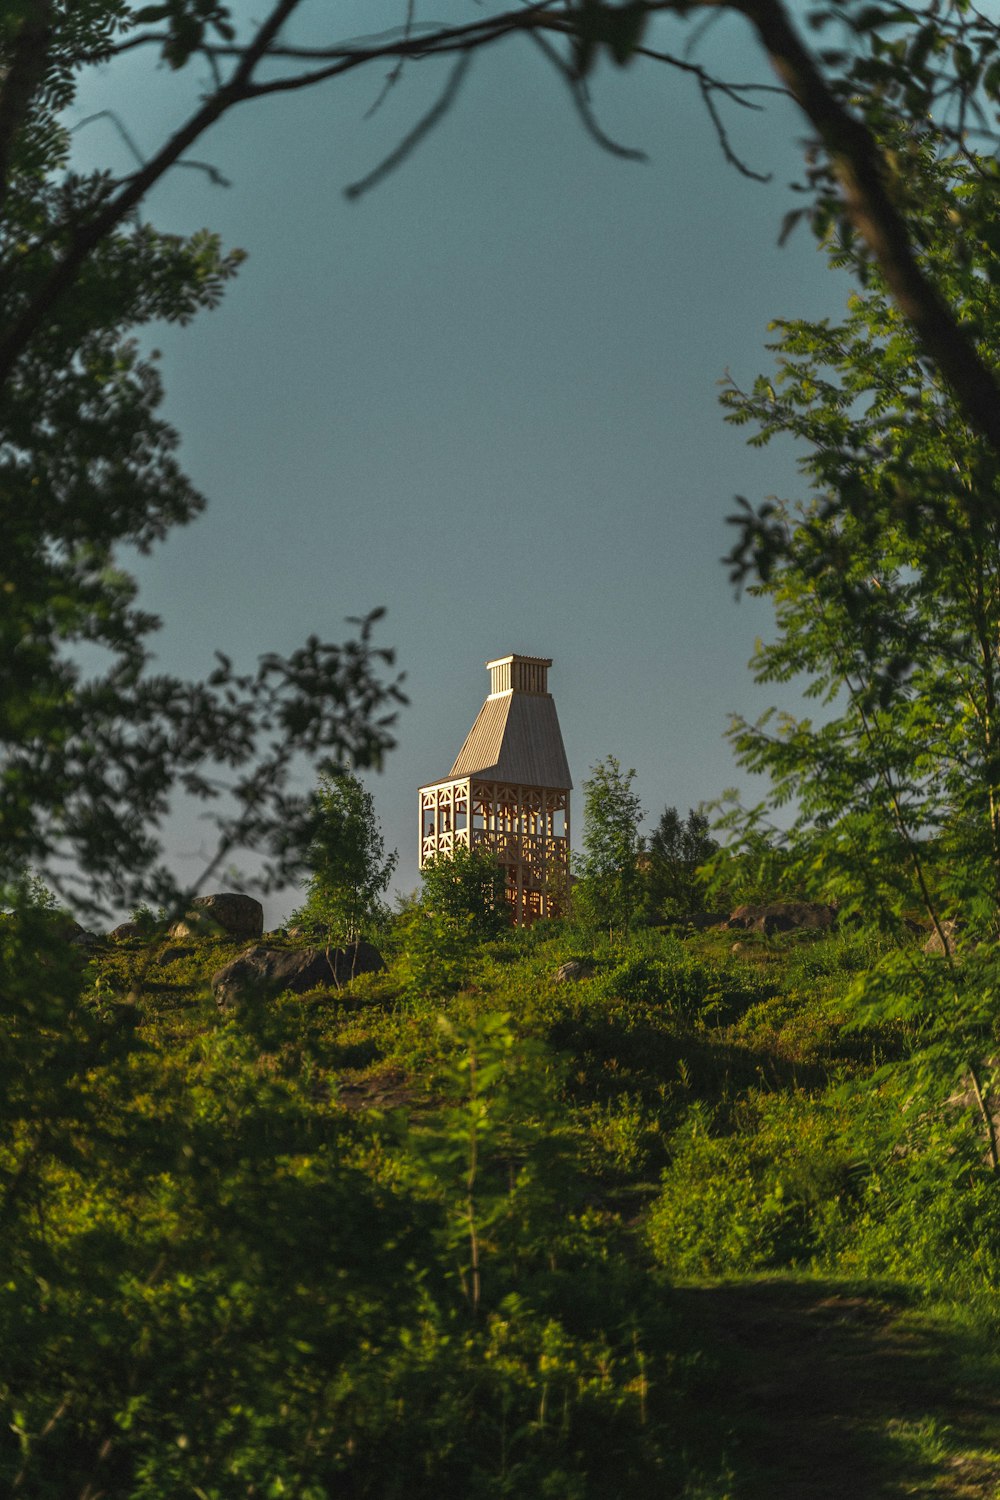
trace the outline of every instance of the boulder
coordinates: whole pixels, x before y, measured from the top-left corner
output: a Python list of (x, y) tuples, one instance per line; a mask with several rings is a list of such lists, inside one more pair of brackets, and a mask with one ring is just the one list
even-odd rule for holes
[(120, 943), (144, 937), (144, 928), (139, 922), (127, 921), (118, 925), (109, 935), (114, 942)]
[(578, 980), (587, 977), (590, 972), (590, 967), (582, 961), (576, 960), (569, 960), (558, 967), (555, 971), (553, 977), (554, 981), (559, 983)]
[(371, 944), (359, 942), (343, 948), (286, 950), (257, 946), (248, 949), (214, 974), (210, 982), (217, 1003), (222, 1009), (249, 997), (270, 997), (287, 991), (302, 993), (319, 987), (338, 988), (360, 974), (381, 971), (385, 966), (381, 954)]
[(760, 904), (749, 904), (738, 907), (729, 916), (726, 926), (731, 929), (760, 932), (769, 935), (780, 932), (807, 929), (829, 931), (834, 925), (836, 918), (836, 908), (823, 903), (800, 901), (776, 901)]
[(951, 956), (955, 954), (959, 935), (963, 925), (959, 919), (943, 919), (940, 923), (941, 934), (935, 929), (923, 947), (923, 952), (928, 955), (944, 956), (946, 950)]
[(263, 931), (263, 907), (255, 898), (239, 893), (218, 893), (194, 898), (191, 910), (185, 918), (173, 924), (169, 930), (168, 937), (181, 939), (201, 935), (205, 930), (205, 917), (222, 929), (226, 936), (240, 940), (261, 938)]
[(70, 945), (89, 956), (105, 949), (105, 940), (99, 935), (89, 931), (74, 923), (75, 930), (71, 932), (67, 940)]

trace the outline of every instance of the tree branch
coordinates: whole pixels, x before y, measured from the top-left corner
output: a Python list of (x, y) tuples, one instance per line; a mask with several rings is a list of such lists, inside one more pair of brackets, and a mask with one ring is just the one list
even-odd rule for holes
[(817, 131), (843, 193), (846, 213), (875, 259), (898, 306), (913, 327), (926, 353), (936, 364), (972, 428), (1000, 454), (1000, 385), (993, 370), (979, 356), (973, 338), (962, 326), (919, 265), (905, 219), (897, 209), (886, 184), (891, 176), (878, 142), (864, 124), (849, 114), (832, 92), (794, 28), (780, 0), (724, 0), (750, 21), (782, 82)]
[[(816, 131), (842, 195), (844, 211), (878, 265), (895, 300), (915, 330), (924, 351), (934, 361), (970, 426), (1000, 455), (1000, 384), (991, 366), (979, 355), (972, 332), (963, 327), (920, 265), (906, 219), (893, 201), (890, 170), (875, 136), (836, 96), (779, 0), (650, 0), (645, 14), (687, 15), (693, 8), (741, 13), (753, 28), (781, 82)], [(471, 53), (515, 34), (526, 34), (541, 43), (547, 35), (573, 43), (580, 34), (582, 11), (572, 0), (543, 0), (455, 26), (427, 27), (411, 20), (393, 33), (327, 47), (296, 47), (277, 40), (283, 25), (304, 0), (280, 0), (248, 43), (205, 44), (196, 50), (216, 64), (235, 58), (232, 78), (213, 90), (187, 122), (145, 166), (113, 193), (89, 221), (70, 231), (65, 252), (0, 339), (0, 384), (7, 376), (50, 310), (74, 281), (87, 257), (126, 217), (150, 189), (215, 121), (240, 101), (308, 88), (371, 62)], [(11, 144), (45, 63), (44, 24), (52, 0), (36, 0), (31, 19), (23, 25), (0, 95), (0, 180), (9, 167)], [(695, 72), (724, 150), (735, 159), (710, 98), (716, 91), (746, 105), (745, 86), (724, 85), (695, 67), (637, 42), (635, 53)], [(254, 78), (259, 64), (280, 59), (324, 63), (286, 76)], [(164, 35), (146, 31), (116, 43), (111, 53), (168, 40)], [(591, 133), (608, 146), (578, 91), (573, 99)], [(423, 135), (442, 110), (416, 128)]]
[(153, 185), (174, 165), (192, 143), (234, 105), (249, 97), (252, 74), (280, 29), (302, 0), (279, 0), (246, 49), (229, 82), (209, 96), (202, 106), (140, 171), (133, 175), (93, 218), (73, 232), (65, 252), (40, 287), (0, 339), (0, 386), (9, 377), (14, 365), (53, 306), (72, 285), (86, 259), (144, 197)]
[(381, 181), (411, 155), (420, 142), (435, 126), (448, 111), (458, 94), (472, 59), (472, 53), (467, 51), (460, 52), (444, 87), (432, 106), (389, 154), (364, 177), (345, 188), (345, 195), (350, 199), (358, 198)]

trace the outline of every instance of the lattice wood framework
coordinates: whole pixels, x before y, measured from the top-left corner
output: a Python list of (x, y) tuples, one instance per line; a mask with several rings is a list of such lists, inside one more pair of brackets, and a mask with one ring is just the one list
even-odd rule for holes
[(539, 917), (556, 915), (565, 908), (569, 885), (570, 797), (572, 785), (554, 704), (546, 684), (551, 659), (512, 655), (489, 662), (491, 690), (448, 776), (420, 789), (420, 866), (435, 856), (450, 857), (457, 846), (484, 847), (494, 850), (505, 870), (507, 898), (515, 925), (529, 925)]

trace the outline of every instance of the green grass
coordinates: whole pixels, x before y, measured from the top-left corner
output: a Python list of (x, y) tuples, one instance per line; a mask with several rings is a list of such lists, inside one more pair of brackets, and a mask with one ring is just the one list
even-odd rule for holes
[[(113, 1429), (110, 1500), (159, 1500), (189, 1492), (236, 1500), (259, 1494), (494, 1498), (784, 1500), (916, 1495), (993, 1500), (1000, 1494), (1000, 1201), (973, 1123), (950, 1107), (913, 1106), (912, 1081), (896, 1068), (917, 1043), (900, 1020), (852, 1028), (848, 988), (880, 959), (881, 944), (861, 934), (742, 942), (709, 931), (684, 941), (654, 932), (586, 954), (574, 933), (537, 927), (470, 954), (465, 989), (432, 997), (417, 991), (398, 962), (339, 991), (286, 996), (217, 1013), (208, 981), (238, 947), (204, 940), (164, 967), (137, 948), (113, 951), (90, 967), (85, 1002), (123, 1042), (73, 1082), (66, 1124), (14, 1223), (4, 1329), (8, 1349), (32, 1348), (31, 1360), (7, 1359), (2, 1385), (16, 1431), (41, 1432), (70, 1382), (72, 1424), (60, 1417), (55, 1440), (26, 1437), (30, 1500), (49, 1500), (93, 1482), (93, 1454)], [(558, 984), (553, 975), (568, 956), (590, 958), (587, 977)], [(10, 1438), (0, 1441), (0, 1475), (20, 1465)], [(16, 1140), (0, 1165), (16, 1172)]]

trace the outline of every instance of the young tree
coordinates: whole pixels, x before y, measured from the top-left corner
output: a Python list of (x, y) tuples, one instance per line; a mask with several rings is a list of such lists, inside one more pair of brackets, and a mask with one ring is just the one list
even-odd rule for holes
[[(801, 465), (812, 494), (800, 507), (769, 505), (760, 511), (759, 591), (774, 604), (778, 636), (756, 651), (752, 667), (758, 683), (790, 683), (805, 677), (818, 717), (771, 713), (755, 724), (734, 720), (731, 734), (742, 765), (771, 777), (771, 791), (750, 826), (774, 806), (791, 810), (785, 843), (799, 881), (869, 920), (898, 928), (909, 911), (923, 910), (946, 954), (944, 965), (915, 967), (878, 996), (883, 1010), (910, 1021), (921, 1061), (942, 1105), (959, 1072), (967, 1073), (997, 1165), (997, 1146), (987, 1105), (995, 1057), (994, 982), (977, 962), (953, 963), (946, 918), (960, 916), (975, 933), (995, 939), (1000, 931), (1000, 479), (994, 456), (966, 422), (926, 359), (879, 276), (871, 274), (840, 323), (777, 322), (778, 372), (724, 398), (734, 421), (758, 427), (757, 443), (788, 433), (807, 446)], [(996, 233), (990, 174), (964, 158), (943, 165), (910, 144), (916, 190), (925, 195), (924, 259), (985, 346), (1000, 323), (1000, 293), (987, 246)], [(955, 245), (951, 207), (957, 202), (980, 235)], [(856, 250), (832, 247), (833, 264), (859, 269)]]
[(689, 809), (687, 819), (681, 819), (676, 807), (666, 807), (646, 845), (646, 856), (643, 874), (643, 901), (646, 917), (652, 923), (683, 924), (705, 910), (705, 887), (696, 872), (718, 849), (718, 843), (710, 834), (708, 817), (700, 810)]
[(642, 844), (639, 828), (643, 812), (639, 799), (632, 786), (636, 773), (634, 769), (623, 772), (617, 759), (611, 754), (591, 769), (591, 777), (583, 783), (584, 798), (583, 855), (580, 878), (574, 890), (573, 899), (576, 911), (611, 931), (627, 932), (635, 920), (640, 898), (642, 877), (639, 863)]
[[(777, 375), (760, 378), (748, 394), (731, 388), (724, 398), (734, 421), (759, 427), (758, 443), (789, 432), (808, 446), (801, 464), (813, 494), (801, 508), (764, 506), (758, 516), (773, 541), (758, 589), (774, 602), (778, 639), (757, 649), (752, 668), (759, 682), (787, 682), (807, 673), (808, 695), (824, 706), (821, 720), (770, 715), (756, 727), (736, 720), (732, 733), (742, 763), (773, 777), (772, 802), (797, 806), (791, 842), (804, 849), (818, 841), (813, 878), (843, 901), (864, 872), (870, 901), (877, 886), (879, 909), (894, 910), (915, 899), (976, 910), (991, 928), (1000, 920), (1000, 527), (1000, 475), (993, 459), (956, 411), (876, 275), (852, 298), (842, 324), (779, 321)], [(957, 161), (945, 169), (925, 155), (918, 165), (928, 203), (925, 257), (969, 322), (985, 332), (1000, 320), (1000, 295), (979, 266), (975, 242), (956, 253), (949, 215), (951, 201), (962, 201), (966, 218), (978, 213), (985, 234), (992, 219), (992, 197), (976, 167)], [(833, 264), (858, 267), (855, 253), (832, 248)], [(930, 879), (931, 850), (951, 851)], [(919, 524), (919, 514), (935, 518), (934, 532)]]
[(295, 914), (295, 920), (323, 927), (334, 943), (352, 943), (364, 936), (387, 915), (382, 899), (399, 859), (396, 850), (386, 856), (384, 840), (375, 811), (373, 796), (353, 773), (322, 776), (315, 798), (319, 814), (319, 826), (307, 854), (312, 872), (305, 904)]
[(510, 924), (510, 909), (505, 898), (505, 874), (502, 866), (494, 853), (481, 845), (473, 849), (457, 844), (451, 856), (438, 856), (428, 861), (421, 871), (422, 885), (420, 905), (426, 912), (468, 923), (468, 930), (474, 939), (486, 940), (499, 936)]

